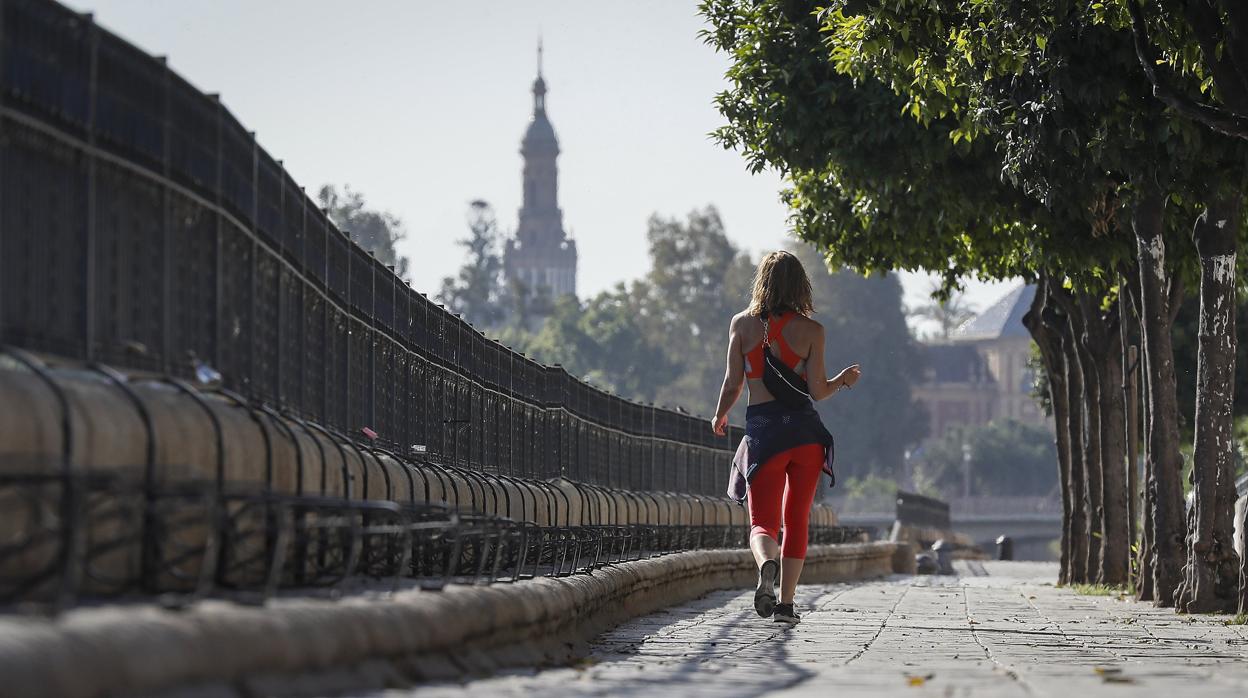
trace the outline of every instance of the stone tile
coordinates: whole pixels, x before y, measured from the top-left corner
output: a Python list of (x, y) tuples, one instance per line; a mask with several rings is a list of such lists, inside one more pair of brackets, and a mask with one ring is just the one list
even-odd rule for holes
[(1224, 617), (1177, 617), (1172, 611), (1111, 597), (1082, 597), (1053, 585), (1057, 568), (1047, 563), (983, 563), (987, 576), (943, 577), (897, 577), (854, 585), (836, 584), (801, 587), (797, 597), (804, 623), (795, 628), (780, 627), (753, 614), (751, 592), (719, 592), (669, 611), (630, 622), (601, 636), (589, 657), (573, 668), (511, 673), (460, 684), (433, 685), (383, 694), (391, 698), (423, 696), (693, 696), (697, 697), (800, 696), (1080, 696), (1248, 696), (1248, 632), (1242, 627), (1223, 625)]

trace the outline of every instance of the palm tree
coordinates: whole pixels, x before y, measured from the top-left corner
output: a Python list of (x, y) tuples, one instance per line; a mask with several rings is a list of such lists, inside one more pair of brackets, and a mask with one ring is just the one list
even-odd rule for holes
[(962, 292), (956, 291), (951, 292), (946, 300), (942, 301), (938, 300), (941, 287), (939, 283), (932, 282), (929, 286), (929, 295), (931, 301), (908, 310), (908, 315), (935, 323), (939, 328), (936, 338), (946, 342), (954, 330), (975, 315), (975, 311)]

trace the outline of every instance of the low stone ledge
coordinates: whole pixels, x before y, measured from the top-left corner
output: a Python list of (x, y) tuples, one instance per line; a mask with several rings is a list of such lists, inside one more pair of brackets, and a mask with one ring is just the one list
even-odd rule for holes
[[(178, 612), (149, 605), (119, 605), (71, 610), (57, 618), (0, 617), (0, 696), (58, 695), (67, 698), (139, 694), (172, 696), (319, 695), (352, 689), (378, 688), (487, 672), (502, 666), (535, 665), (563, 662), (582, 653), (591, 639), (618, 623), (719, 589), (752, 586), (756, 575), (748, 550), (689, 551), (619, 564), (587, 574), (481, 587), (453, 585), (442, 591), (409, 590), (339, 599), (279, 598), (260, 608), (210, 599)], [(864, 579), (891, 574), (896, 543), (877, 542), (810, 547), (802, 580), (813, 583)]]
[(894, 573), (912, 575), (917, 574), (917, 562), (916, 555), (918, 548), (914, 543), (908, 542), (898, 542), (892, 556), (892, 569)]
[(890, 541), (899, 543), (904, 542), (909, 542), (917, 548), (916, 552), (930, 548), (936, 541), (943, 540), (953, 544), (952, 558), (960, 560), (985, 560), (990, 558), (975, 542), (971, 537), (964, 533), (956, 531), (905, 524), (899, 521), (895, 521), (889, 536)]

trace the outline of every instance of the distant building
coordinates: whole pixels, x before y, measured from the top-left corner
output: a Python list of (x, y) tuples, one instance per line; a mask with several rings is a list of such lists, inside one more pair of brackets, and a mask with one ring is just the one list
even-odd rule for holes
[(1048, 420), (1031, 395), (1034, 378), (1030, 363), (1032, 340), (1021, 320), (1034, 298), (1035, 286), (1025, 285), (1017, 287), (987, 309), (955, 330), (946, 343), (926, 343), (923, 348), (928, 364), (925, 380), (913, 390), (913, 397), (927, 408), (930, 421), (929, 439), (939, 438), (952, 426), (982, 426), (994, 420), (1010, 419), (1033, 424), (1046, 424)]
[(522, 140), (520, 152), (523, 157), (523, 201), (515, 236), (507, 242), (504, 257), (504, 269), (508, 283), (520, 285), (531, 298), (552, 298), (576, 294), (577, 252), (575, 242), (566, 235), (563, 226), (562, 213), (558, 206), (558, 179), (557, 160), (560, 150), (554, 130), (547, 116), (545, 99), (547, 88), (542, 73), (542, 50), (539, 42), (538, 53), (538, 73), (533, 85), (534, 104), (533, 115)]

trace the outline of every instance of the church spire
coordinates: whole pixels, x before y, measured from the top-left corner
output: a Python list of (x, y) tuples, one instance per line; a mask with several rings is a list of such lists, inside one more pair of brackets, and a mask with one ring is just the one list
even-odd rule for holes
[[(544, 46), (539, 34), (537, 45), (537, 74), (532, 87), (534, 102), (533, 114), (521, 142), (523, 195), (515, 237), (508, 244), (505, 254), (505, 268), (508, 279), (519, 282), (528, 292), (536, 293), (544, 286), (549, 293), (546, 303), (558, 296), (575, 294), (577, 255), (575, 242), (566, 235), (558, 202), (558, 169), (559, 143), (547, 114), (545, 99), (547, 88), (543, 73)], [(549, 313), (550, 307), (536, 314)]]
[(545, 103), (546, 85), (542, 74), (543, 52), (542, 40), (539, 35), (537, 50), (537, 76), (533, 84), (534, 104), (534, 117), (545, 116)]

